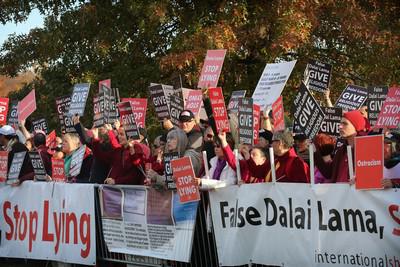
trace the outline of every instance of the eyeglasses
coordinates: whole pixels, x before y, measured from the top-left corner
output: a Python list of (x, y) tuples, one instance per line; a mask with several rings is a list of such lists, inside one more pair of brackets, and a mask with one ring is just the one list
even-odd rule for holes
[(205, 135), (208, 137), (206, 138), (210, 138), (210, 139), (214, 137), (214, 135), (210, 134)]

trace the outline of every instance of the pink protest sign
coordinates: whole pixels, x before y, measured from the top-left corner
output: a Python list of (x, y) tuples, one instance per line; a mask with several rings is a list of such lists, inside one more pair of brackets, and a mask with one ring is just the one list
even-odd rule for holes
[(20, 121), (24, 120), (36, 110), (36, 105), (35, 90), (33, 89), (23, 100), (19, 102), (18, 107), (18, 120)]
[(400, 122), (400, 89), (398, 86), (397, 88), (393, 87), (391, 88), (390, 88), (386, 99), (384, 102), (379, 115), (376, 123), (375, 128), (380, 128), (384, 127), (391, 128), (396, 128), (399, 126)]
[(184, 109), (187, 110), (191, 110), (196, 116), (199, 112), (201, 107), (202, 101), (202, 94), (201, 90), (190, 90), (188, 95), (187, 98)]
[(226, 52), (226, 50), (208, 50), (207, 53), (203, 66), (197, 87), (199, 88), (203, 88), (216, 87), (218, 83), (218, 81), (221, 71), (225, 56)]
[(283, 100), (281, 95), (273, 104), (272, 107), (272, 112), (274, 120), (274, 131), (278, 131), (286, 129), (285, 128), (284, 117), (284, 113)]
[(219, 88), (211, 88), (207, 91), (209, 92), (209, 96), (212, 108), (217, 130), (219, 133), (219, 131), (230, 132), (230, 126), (227, 115), (224, 99), (222, 92), (222, 88), (218, 87)]
[(139, 128), (145, 128), (145, 124), (147, 105), (147, 99), (145, 98), (122, 98), (121, 102), (125, 102), (129, 101), (131, 104), (136, 123)]

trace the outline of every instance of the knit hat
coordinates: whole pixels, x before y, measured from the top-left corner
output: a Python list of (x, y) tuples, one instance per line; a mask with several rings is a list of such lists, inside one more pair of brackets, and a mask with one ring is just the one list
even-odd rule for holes
[(365, 120), (365, 119), (360, 112), (361, 111), (355, 110), (351, 111), (350, 111), (343, 114), (343, 117), (350, 121), (354, 127), (357, 132), (365, 130), (366, 125)]

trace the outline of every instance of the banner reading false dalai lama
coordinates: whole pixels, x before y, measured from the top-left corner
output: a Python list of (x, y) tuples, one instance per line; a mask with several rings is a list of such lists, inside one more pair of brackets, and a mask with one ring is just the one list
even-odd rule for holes
[(0, 187), (0, 196), (1, 213), (0, 220), (1, 239), (0, 248), (0, 257), (17, 258), (42, 259), (58, 261), (69, 263), (92, 265), (96, 264), (96, 239), (95, 232), (94, 195), (93, 185), (86, 184), (40, 183), (27, 181), (18, 187)]
[(400, 258), (400, 201), (398, 192), (391, 190), (357, 191), (354, 187), (347, 184), (325, 184), (312, 186), (308, 184), (266, 183), (227, 187), (220, 190), (210, 191), (210, 199), (214, 231), (216, 239), (219, 262), (221, 266), (232, 266), (245, 265), (249, 263), (282, 266), (399, 266)]

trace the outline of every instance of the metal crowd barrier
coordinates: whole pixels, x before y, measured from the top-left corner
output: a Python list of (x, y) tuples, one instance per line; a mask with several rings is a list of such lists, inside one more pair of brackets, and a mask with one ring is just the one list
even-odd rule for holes
[[(120, 253), (113, 253), (108, 251), (107, 247), (102, 234), (102, 225), (98, 192), (98, 190), (95, 190), (96, 233), (97, 240), (97, 259), (104, 263), (105, 262), (125, 263), (131, 265), (141, 267), (219, 267), (219, 264), (213, 228), (211, 226), (211, 232), (207, 232), (207, 212), (209, 200), (208, 192), (202, 192), (197, 212), (193, 243), (191, 258), (190, 263), (171, 261), (148, 257), (139, 256)], [(249, 264), (245, 266), (267, 266), (265, 265)], [(101, 263), (96, 266), (102, 266)]]

